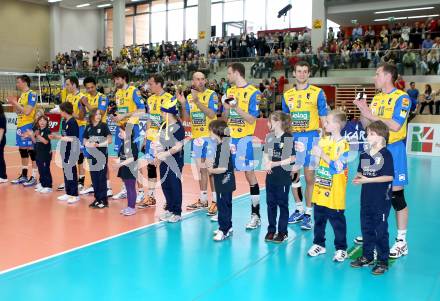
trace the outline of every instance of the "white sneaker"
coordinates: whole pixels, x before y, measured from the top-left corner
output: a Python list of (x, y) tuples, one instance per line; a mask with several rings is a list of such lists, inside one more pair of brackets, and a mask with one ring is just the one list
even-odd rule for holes
[(232, 228), (225, 234), (224, 235), (223, 231), (217, 230), (217, 231), (214, 236), (213, 239), (215, 241), (222, 241), (226, 239), (232, 235)]
[(113, 192), (111, 188), (108, 188), (107, 191), (107, 197), (112, 197), (113, 196)]
[(319, 255), (324, 254), (326, 253), (326, 249), (323, 247), (315, 244), (309, 249), (308, 254), (309, 256), (314, 257), (318, 256)]
[[(230, 228), (228, 232), (228, 235), (232, 235), (233, 233), (233, 228)], [(213, 231), (213, 235), (215, 235), (221, 230), (219, 229)]]
[(0, 178), (0, 184), (7, 183), (8, 181), (8, 179)]
[(82, 191), (84, 188), (84, 187), (82, 184), (78, 184), (78, 191)]
[(72, 204), (77, 203), (80, 199), (80, 197), (78, 196), (69, 196), (69, 197), (67, 201), (68, 204)]
[(396, 240), (390, 251), (389, 257), (395, 259), (399, 258), (402, 256), (408, 255), (408, 249), (407, 242), (403, 240), (400, 240), (396, 239)]
[(347, 252), (344, 250), (336, 250), (334, 254), (333, 261), (343, 262), (347, 257)]
[(363, 238), (362, 236), (358, 236), (354, 239), (354, 243), (360, 245), (364, 244), (363, 243)]
[(94, 190), (93, 186), (91, 186), (87, 188), (83, 188), (79, 193), (81, 195), (89, 194), (94, 192)]
[(53, 192), (52, 188), (46, 187), (42, 188), (39, 190), (40, 193), (45, 194)]
[(160, 214), (159, 220), (162, 221), (168, 221), (168, 219), (174, 214), (170, 213), (172, 212), (166, 211), (161, 215)]
[(42, 183), (38, 183), (35, 187), (34, 191), (35, 190), (37, 192), (41, 192), (41, 191), (43, 188), (41, 184)]
[(138, 204), (142, 202), (142, 200), (143, 202), (145, 198), (145, 194), (143, 190), (140, 190), (137, 195), (136, 199), (136, 203)]
[(181, 221), (181, 216), (179, 215), (172, 214), (167, 220), (168, 223), (176, 223), (180, 221)]
[(261, 226), (261, 221), (257, 214), (252, 214), (250, 222), (246, 225), (246, 229), (255, 229)]
[(112, 199), (116, 200), (123, 199), (127, 198), (127, 193), (125, 189), (122, 190), (117, 194), (112, 197)]
[(213, 215), (210, 219), (211, 221), (212, 222), (218, 222), (218, 214)]
[(65, 194), (63, 195), (58, 197), (57, 199), (60, 201), (66, 201), (71, 197), (69, 195)]

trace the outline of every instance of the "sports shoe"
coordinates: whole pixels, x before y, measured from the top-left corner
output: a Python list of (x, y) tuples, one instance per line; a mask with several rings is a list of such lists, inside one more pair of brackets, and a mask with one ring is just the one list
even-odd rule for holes
[(21, 175), (16, 179), (11, 181), (11, 184), (22, 184), (28, 181), (28, 178), (22, 175)]
[(118, 193), (115, 195), (113, 195), (112, 199), (117, 200), (122, 199), (126, 199), (127, 197), (127, 193), (125, 189), (122, 190)]
[(78, 183), (78, 191), (82, 191), (84, 189), (84, 185), (80, 183)]
[(346, 251), (344, 250), (336, 250), (334, 254), (333, 261), (342, 262), (348, 257), (346, 256), (348, 256)]
[(301, 223), (301, 229), (306, 230), (311, 230), (312, 228), (312, 220), (310, 215), (304, 214), (304, 216)]
[(93, 186), (91, 186), (87, 188), (83, 188), (79, 193), (81, 195), (89, 194), (94, 192), (94, 190)]
[(319, 255), (324, 254), (326, 253), (326, 249), (320, 245), (314, 244), (308, 251), (308, 255), (312, 257), (315, 257)]
[(150, 196), (143, 201), (141, 202), (136, 206), (141, 209), (152, 207), (156, 206), (156, 199), (154, 197)]
[(107, 197), (112, 197), (113, 196), (113, 192), (111, 188), (108, 188), (107, 191)]
[(173, 214), (170, 212), (166, 210), (161, 216), (160, 214), (159, 220), (162, 221), (167, 221)]
[(268, 232), (265, 236), (265, 240), (266, 242), (270, 242), (274, 240), (275, 234), (274, 232)]
[(383, 275), (388, 269), (388, 265), (385, 263), (381, 262), (377, 262), (377, 263), (373, 268), (371, 272), (374, 275)]
[(59, 191), (65, 190), (65, 184), (63, 183), (61, 184), (57, 187), (58, 192)]
[(92, 208), (96, 208), (96, 207), (99, 202), (99, 201), (95, 199), (92, 203), (89, 204), (89, 207)]
[(246, 225), (246, 229), (255, 229), (259, 227), (260, 227), (261, 223), (260, 217), (257, 216), (259, 215), (253, 214), (252, 214), (250, 222)]
[(108, 202), (109, 201), (105, 200), (106, 201), (102, 200), (98, 202), (95, 207), (96, 209), (100, 209), (107, 208), (108, 206)]
[(122, 216), (123, 215), (126, 216), (130, 216), (136, 214), (136, 210), (135, 208), (127, 207), (125, 208), (121, 211)]
[(208, 208), (208, 202), (201, 202), (201, 201), (199, 198), (197, 201), (187, 206), (186, 207), (187, 210), (195, 210), (203, 208)]
[(31, 176), (28, 180), (27, 182), (23, 183), (24, 188), (25, 187), (29, 187), (33, 186), (37, 184), (37, 179), (35, 177)]
[(212, 202), (208, 209), (207, 215), (209, 216), (213, 216), (217, 214), (217, 204), (216, 202)]
[(51, 193), (53, 192), (52, 188), (48, 187), (43, 187), (45, 188), (41, 188), (39, 191), (40, 193), (45, 194)]
[(214, 236), (213, 239), (215, 241), (222, 241), (226, 239), (232, 235), (232, 227), (231, 230), (230, 228), (226, 234), (223, 233), (223, 231), (217, 230), (217, 231)]
[(70, 196), (66, 194), (65, 194), (63, 195), (62, 195), (56, 198), (60, 201), (66, 201), (68, 200)]
[[(233, 231), (233, 230), (232, 226), (228, 231), (228, 235), (232, 235)], [(217, 233), (218, 231), (219, 233), (220, 229), (215, 230), (213, 232), (214, 237)]]
[(218, 214), (214, 215), (210, 218), (211, 222), (218, 222)]
[(69, 204), (73, 204), (77, 203), (80, 199), (80, 197), (78, 196), (69, 196), (68, 200), (67, 198), (67, 203)]
[(351, 260), (350, 266), (354, 268), (357, 268), (369, 266), (374, 264), (374, 260), (370, 260), (363, 256), (362, 256), (358, 258), (352, 261)]
[(354, 239), (354, 243), (360, 245), (364, 244), (363, 243), (363, 238), (362, 236), (358, 236)]
[(402, 256), (408, 255), (408, 247), (406, 241), (396, 239), (396, 240), (390, 251), (389, 257), (392, 258), (396, 259), (401, 257)]
[(8, 181), (8, 179), (0, 178), (0, 184), (7, 183)]
[(145, 198), (145, 194), (143, 190), (139, 190), (136, 198), (136, 202), (137, 204), (143, 202)]
[(288, 240), (288, 235), (284, 233), (277, 233), (274, 238), (273, 241), (275, 243), (282, 243)]
[(179, 215), (172, 214), (167, 220), (168, 223), (176, 223), (180, 221), (181, 221), (181, 216)]
[(295, 212), (291, 214), (291, 215), (288, 220), (289, 225), (290, 224), (293, 224), (298, 223), (303, 220), (305, 214), (303, 213), (305, 212), (300, 212), (299, 210), (295, 210)]
[(41, 183), (39, 183), (35, 186), (34, 190), (37, 192), (40, 192), (43, 187), (42, 187)]

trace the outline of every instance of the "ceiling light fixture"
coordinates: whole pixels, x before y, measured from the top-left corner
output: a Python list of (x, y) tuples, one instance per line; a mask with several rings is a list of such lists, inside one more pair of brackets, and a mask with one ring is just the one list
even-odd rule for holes
[(105, 4), (97, 5), (98, 8), (103, 8), (112, 6), (112, 4), (109, 3)]
[(383, 14), (390, 13), (401, 12), (416, 11), (421, 10), (434, 9), (434, 7), (432, 6), (428, 7), (420, 7), (416, 8), (402, 9), (396, 10), (382, 11), (374, 12), (374, 14)]
[(434, 14), (432, 15), (428, 15), (412, 16), (408, 17), (408, 19), (412, 19), (423, 18), (433, 17), (437, 17), (440, 15), (438, 14)]
[(83, 4), (78, 5), (75, 7), (79, 8), (86, 7), (90, 6), (90, 3), (85, 3)]

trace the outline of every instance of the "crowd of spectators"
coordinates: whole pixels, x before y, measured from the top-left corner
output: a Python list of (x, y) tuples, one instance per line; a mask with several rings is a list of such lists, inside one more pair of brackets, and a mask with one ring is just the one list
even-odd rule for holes
[(295, 63), (300, 60), (307, 60), (312, 68), (312, 76), (327, 76), (328, 70), (350, 68), (375, 68), (379, 63), (386, 62), (396, 64), (400, 74), (412, 73), (440, 75), (440, 19), (429, 18), (426, 22), (402, 23), (392, 23), (378, 27), (356, 25), (352, 28), (341, 28), (336, 32), (330, 26), (325, 42), (317, 49), (312, 50), (310, 30), (306, 29), (302, 31), (276, 31), (245, 34), (223, 38), (212, 38), (207, 55), (198, 53), (196, 40), (189, 40), (179, 43), (164, 42), (155, 44), (124, 46), (117, 57), (113, 59), (112, 50), (108, 48), (88, 53), (80, 50), (57, 55), (53, 62), (37, 67), (36, 72), (66, 73), (75, 72), (83, 73), (92, 72), (99, 75), (109, 75), (115, 67), (129, 69), (136, 77), (144, 77), (150, 73), (161, 73), (165, 78), (173, 80), (187, 80), (195, 70), (199, 70), (207, 74), (216, 74), (221, 66), (233, 60), (253, 61), (250, 74), (256, 78), (271, 77), (275, 70), (284, 70), (284, 76), (288, 78)]

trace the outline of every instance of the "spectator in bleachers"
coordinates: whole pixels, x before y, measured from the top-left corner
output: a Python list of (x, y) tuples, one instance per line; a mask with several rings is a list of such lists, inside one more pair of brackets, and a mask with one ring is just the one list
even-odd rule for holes
[(431, 49), (433, 45), (433, 40), (431, 39), (431, 35), (429, 34), (427, 34), (426, 37), (425, 41), (424, 39), (422, 45), (422, 49)]
[(421, 106), (419, 114), (423, 114), (425, 107), (427, 106), (429, 107), (429, 111), (432, 116), (433, 112), (433, 108), (434, 102), (433, 98), (431, 85), (427, 84), (426, 83), (424, 93), (422, 97)]

